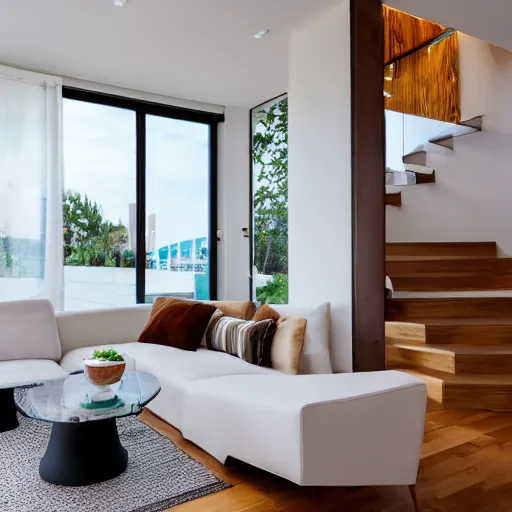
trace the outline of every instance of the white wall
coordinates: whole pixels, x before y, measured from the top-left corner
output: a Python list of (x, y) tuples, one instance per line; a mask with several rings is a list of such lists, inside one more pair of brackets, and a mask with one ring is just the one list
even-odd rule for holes
[(488, 92), (492, 86), (491, 80), (493, 75), (494, 61), (491, 48), (493, 47), (485, 42), (458, 31), (459, 49), (460, 91), (461, 111), (461, 120), (468, 120), (486, 113), (490, 105), (488, 100), (489, 96)]
[[(436, 169), (436, 184), (405, 187), (402, 192), (402, 208), (386, 207), (387, 241), (497, 241), (503, 255), (512, 256), (512, 230), (510, 226), (512, 197), (512, 53), (472, 40), (470, 44), (475, 51), (474, 71), (489, 77), (485, 82), (479, 81), (480, 105), (485, 105), (483, 132), (455, 138), (453, 152), (429, 146), (427, 165)], [(461, 81), (475, 79), (473, 75), (464, 75), (469, 58), (466, 54)], [(484, 61), (481, 55), (489, 55)], [(467, 83), (463, 87), (475, 87)]]
[(249, 108), (239, 107), (227, 107), (225, 111), (226, 122), (219, 125), (219, 147), (218, 212), (218, 226), (222, 233), (221, 241), (218, 245), (218, 299), (233, 300), (248, 300), (250, 296), (249, 263), (249, 257), (250, 239), (243, 237), (242, 229), (249, 227), (250, 138), (249, 125), (250, 119)]
[(350, 20), (349, 0), (342, 0), (340, 4), (328, 10), (319, 17), (292, 33), (290, 41), (289, 93), (289, 269), (290, 303), (296, 305), (315, 305), (329, 301), (332, 308), (332, 360), (335, 371), (352, 371), (352, 296), (351, 167)]

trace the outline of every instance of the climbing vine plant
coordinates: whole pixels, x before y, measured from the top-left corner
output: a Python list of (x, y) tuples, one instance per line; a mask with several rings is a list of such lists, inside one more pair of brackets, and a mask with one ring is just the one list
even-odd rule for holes
[(257, 298), (260, 302), (277, 303), (286, 303), (288, 299), (288, 133), (288, 98), (283, 98), (258, 109), (253, 139), (253, 167), (255, 175), (255, 190), (253, 198), (254, 232), (254, 264), (259, 274), (274, 275), (273, 280), (257, 291)]

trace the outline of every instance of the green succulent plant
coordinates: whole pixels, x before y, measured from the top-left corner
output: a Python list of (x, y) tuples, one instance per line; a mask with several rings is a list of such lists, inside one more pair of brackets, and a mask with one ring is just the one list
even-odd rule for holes
[(113, 349), (107, 350), (94, 350), (94, 351), (91, 357), (92, 360), (109, 361), (115, 362), (116, 361), (124, 361), (123, 356)]

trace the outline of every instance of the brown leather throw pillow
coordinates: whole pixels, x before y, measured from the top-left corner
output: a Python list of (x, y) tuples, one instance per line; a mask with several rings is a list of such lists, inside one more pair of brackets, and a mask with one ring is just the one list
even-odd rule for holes
[(196, 351), (200, 345), (203, 336), (210, 320), (216, 310), (215, 306), (199, 302), (164, 298), (157, 298), (154, 303), (149, 320), (139, 337), (139, 342), (163, 345), (189, 351)]

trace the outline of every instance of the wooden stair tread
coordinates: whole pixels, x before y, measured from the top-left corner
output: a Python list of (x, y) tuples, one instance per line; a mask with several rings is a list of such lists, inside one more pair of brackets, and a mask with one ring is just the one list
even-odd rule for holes
[(385, 327), (386, 343), (392, 345), (404, 342), (432, 345), (448, 345), (485, 346), (508, 345), (512, 344), (512, 319), (508, 318), (489, 319), (469, 318), (448, 319), (438, 319), (426, 320), (427, 323), (386, 322)]
[(423, 345), (411, 344), (405, 343), (395, 343), (394, 346), (400, 348), (411, 350), (434, 353), (452, 355), (474, 355), (479, 356), (487, 354), (499, 354), (512, 355), (512, 347), (504, 345), (489, 345), (485, 346), (465, 345), (458, 345), (452, 344), (448, 345), (436, 344)]

